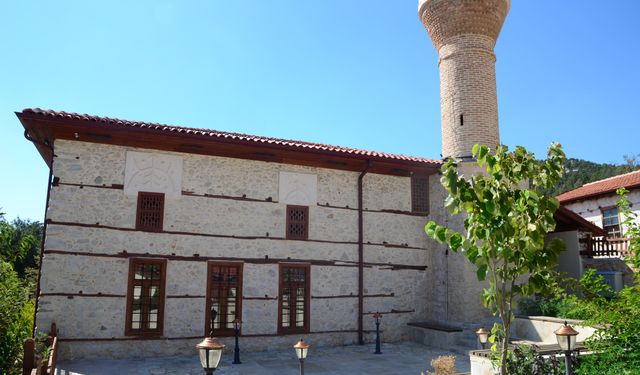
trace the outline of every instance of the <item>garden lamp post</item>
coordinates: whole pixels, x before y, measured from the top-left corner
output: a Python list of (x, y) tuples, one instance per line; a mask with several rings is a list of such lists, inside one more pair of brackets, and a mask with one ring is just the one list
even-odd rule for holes
[(300, 362), (300, 375), (304, 375), (304, 360), (306, 359), (309, 347), (309, 345), (301, 338), (294, 346), (295, 351), (298, 358)]
[(565, 357), (566, 375), (573, 375), (572, 365), (571, 360), (571, 353), (575, 348), (577, 332), (570, 326), (569, 326), (565, 320), (565, 324), (554, 332), (557, 338), (558, 343), (560, 347), (565, 353)]
[(483, 350), (486, 348), (486, 344), (487, 344), (490, 332), (490, 331), (483, 327), (480, 327), (475, 333), (477, 336), (481, 346)]
[(214, 328), (214, 324), (217, 314), (217, 310), (213, 309), (211, 311), (211, 324), (209, 336), (204, 339), (196, 347), (198, 351), (201, 364), (204, 370), (206, 375), (212, 375), (219, 363), (221, 358), (222, 350), (225, 346), (217, 341), (213, 336)]
[(378, 312), (377, 312), (373, 314), (373, 318), (375, 319), (376, 329), (376, 345), (374, 354), (382, 354), (380, 346), (380, 320), (382, 316), (382, 314)]
[(235, 338), (234, 359), (232, 363), (235, 364), (241, 364), (240, 358), (239, 341), (239, 335), (242, 323), (240, 319), (235, 319), (233, 322), (234, 326)]

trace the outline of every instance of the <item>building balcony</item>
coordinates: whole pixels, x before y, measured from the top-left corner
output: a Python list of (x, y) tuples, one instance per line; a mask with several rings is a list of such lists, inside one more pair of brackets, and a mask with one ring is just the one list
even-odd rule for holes
[(631, 251), (629, 247), (630, 242), (630, 238), (608, 237), (591, 237), (587, 239), (586, 250), (581, 251), (580, 254), (588, 258), (619, 258), (623, 259), (631, 256)]

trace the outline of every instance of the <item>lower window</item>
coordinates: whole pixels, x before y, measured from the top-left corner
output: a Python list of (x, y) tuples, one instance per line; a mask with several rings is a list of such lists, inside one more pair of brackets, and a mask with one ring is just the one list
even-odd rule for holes
[(208, 264), (207, 289), (207, 298), (205, 320), (205, 335), (208, 335), (211, 327), (211, 310), (214, 309), (216, 313), (216, 317), (214, 321), (214, 334), (218, 336), (226, 336), (234, 334), (234, 319), (241, 319), (242, 283), (242, 274), (243, 264), (236, 262), (211, 262)]
[(125, 331), (125, 335), (162, 335), (163, 331), (163, 321), (165, 290), (166, 260), (162, 259), (145, 259), (135, 258), (130, 260), (130, 265), (127, 300), (127, 313)]
[(280, 334), (297, 333), (304, 333), (309, 332), (309, 311), (310, 289), (310, 266), (303, 264), (280, 264), (279, 309), (279, 325), (278, 330)]

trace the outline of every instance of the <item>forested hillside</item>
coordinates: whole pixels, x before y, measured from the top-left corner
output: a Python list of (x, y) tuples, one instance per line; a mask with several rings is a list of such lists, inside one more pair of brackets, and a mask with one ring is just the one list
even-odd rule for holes
[(604, 163), (600, 164), (580, 159), (568, 159), (565, 165), (565, 173), (560, 182), (553, 188), (546, 193), (557, 195), (581, 186), (587, 183), (599, 180), (640, 169), (637, 156), (629, 157), (625, 156), (626, 164), (618, 165)]

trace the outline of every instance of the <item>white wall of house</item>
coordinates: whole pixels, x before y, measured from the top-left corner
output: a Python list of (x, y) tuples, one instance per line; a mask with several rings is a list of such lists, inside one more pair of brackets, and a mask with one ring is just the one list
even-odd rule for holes
[[(345, 171), (200, 155), (162, 152), (73, 141), (57, 140), (52, 173), (61, 180), (52, 189), (47, 215), (48, 220), (37, 325), (43, 328), (56, 321), (60, 333), (62, 357), (125, 357), (190, 353), (204, 332), (207, 262), (193, 257), (220, 257), (244, 260), (243, 301), (243, 350), (258, 350), (274, 345), (290, 345), (299, 337), (277, 336), (278, 294), (278, 264), (247, 261), (253, 259), (295, 259), (311, 262), (311, 305), (309, 341), (317, 345), (354, 343), (357, 337), (357, 185), (358, 173)], [(364, 178), (364, 313), (386, 312), (383, 320), (384, 340), (392, 341), (408, 338), (407, 322), (429, 320), (467, 320), (484, 314), (475, 286), (458, 289), (446, 286), (465, 272), (475, 275), (461, 256), (445, 256), (443, 248), (427, 238), (423, 231), (426, 221), (432, 218), (446, 224), (447, 214), (441, 209), (443, 192), (436, 175), (430, 179), (431, 215), (412, 216), (410, 178), (369, 174)], [(130, 257), (146, 254), (169, 259), (167, 264), (164, 333), (162, 339), (134, 340), (124, 335), (127, 286)], [(284, 240), (286, 204), (280, 201), (280, 171), (317, 176), (316, 203), (309, 205), (309, 241)], [(163, 233), (135, 231), (136, 195), (128, 194), (135, 188), (174, 191), (179, 180), (178, 194), (166, 194)], [(127, 151), (174, 156), (167, 164), (156, 168), (160, 175), (133, 183), (127, 164)], [(371, 331), (375, 328), (371, 315), (364, 315), (364, 330)], [(174, 171), (177, 159), (182, 163), (179, 175)], [(369, 331), (364, 337), (370, 342), (373, 334)], [(334, 264), (313, 264), (328, 261)]]
[[(605, 208), (615, 207), (618, 197), (615, 193), (610, 195), (588, 199), (581, 201), (573, 202), (562, 205), (589, 221), (602, 228), (602, 209)], [(628, 193), (628, 198), (632, 204), (632, 211), (640, 215), (640, 190), (635, 190)], [(621, 216), (619, 221), (622, 221)], [(638, 221), (640, 224), (640, 219)]]
[(557, 270), (562, 273), (566, 273), (566, 276), (578, 279), (582, 276), (583, 271), (582, 264), (582, 258), (580, 254), (582, 247), (579, 241), (582, 233), (576, 230), (571, 231), (549, 233), (547, 236), (547, 241), (557, 238), (563, 241), (566, 247), (565, 251), (560, 254), (558, 261)]

